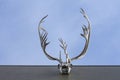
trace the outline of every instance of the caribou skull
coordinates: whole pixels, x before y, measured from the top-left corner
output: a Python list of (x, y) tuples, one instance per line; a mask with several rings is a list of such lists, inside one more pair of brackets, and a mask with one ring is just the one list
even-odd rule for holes
[(72, 58), (70, 58), (68, 54), (66, 48), (67, 50), (67, 46), (66, 42), (65, 42), (61, 39), (59, 39), (60, 43), (61, 43), (60, 46), (64, 51), (64, 52), (66, 56), (66, 62), (63, 62), (61, 58), (61, 50), (60, 53), (59, 58), (52, 57), (51, 55), (47, 53), (46, 48), (47, 46), (50, 42), (47, 41), (47, 36), (48, 34), (46, 30), (42, 27), (41, 28), (41, 24), (48, 15), (47, 15), (41, 19), (38, 26), (38, 30), (40, 39), (41, 46), (43, 51), (48, 58), (48, 59), (53, 60), (55, 60), (59, 62), (58, 66), (58, 70), (59, 69), (61, 74), (69, 74), (71, 70), (72, 66), (71, 61), (81, 58), (84, 56), (87, 50), (89, 42), (90, 36), (90, 22), (88, 18), (88, 17), (83, 9), (81, 9), (81, 13), (86, 20), (87, 20), (88, 24), (88, 26), (84, 25), (83, 24), (82, 30), (83, 28), (83, 34), (80, 35), (85, 39), (85, 45), (82, 51), (83, 52), (78, 53), (80, 54)]

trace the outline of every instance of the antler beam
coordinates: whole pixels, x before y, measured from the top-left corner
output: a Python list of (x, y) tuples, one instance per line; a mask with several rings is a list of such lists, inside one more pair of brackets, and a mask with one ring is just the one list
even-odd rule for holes
[(90, 36), (90, 25), (91, 27), (89, 19), (87, 15), (83, 9), (81, 7), (81, 13), (85, 19), (86, 19), (88, 23), (88, 27), (85, 25), (84, 24), (82, 28), (83, 30), (83, 34), (80, 35), (84, 38), (85, 38), (86, 41), (85, 44), (83, 51), (77, 56), (70, 59), (72, 60), (70, 61), (75, 60), (81, 58), (84, 56), (87, 50), (89, 42)]
[(42, 27), (41, 28), (41, 23), (45, 21), (42, 21), (49, 15), (47, 15), (41, 19), (38, 26), (38, 30), (40, 39), (41, 46), (43, 51), (48, 58), (48, 59), (53, 60), (55, 60), (61, 63), (61, 60), (57, 58), (55, 58), (51, 56), (47, 53), (46, 49), (47, 45), (51, 42), (47, 42), (47, 36), (48, 34), (46, 30)]

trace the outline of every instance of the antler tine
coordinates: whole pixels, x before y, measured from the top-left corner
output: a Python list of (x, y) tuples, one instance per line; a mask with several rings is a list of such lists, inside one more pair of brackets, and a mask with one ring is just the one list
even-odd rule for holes
[(61, 43), (60, 46), (64, 51), (65, 54), (67, 54), (66, 48), (67, 50), (67, 46), (66, 42), (63, 41), (63, 39), (59, 39), (60, 43)]
[(68, 63), (72, 62), (71, 61), (67, 52), (67, 46), (66, 42), (63, 41), (63, 39), (59, 39), (60, 43), (61, 43), (60, 46), (64, 51), (64, 52), (66, 56), (66, 62)]
[(90, 22), (88, 17), (84, 10), (81, 8), (81, 11), (80, 11), (83, 16), (87, 21), (88, 23), (88, 27), (85, 26), (87, 25), (83, 25), (82, 30), (83, 28), (83, 34), (80, 35), (85, 38), (86, 41), (85, 44), (83, 51), (77, 56), (72, 58), (71, 60), (74, 60), (80, 58), (85, 55), (86, 52), (88, 47), (90, 35)]
[(47, 18), (49, 16), (47, 15), (45, 16), (41, 19), (39, 24), (43, 23), (45, 18)]
[(48, 59), (53, 60), (57, 60), (60, 64), (61, 62), (61, 60), (57, 58), (55, 58), (51, 56), (47, 53), (46, 49), (47, 45), (51, 42), (47, 42), (48, 39), (47, 38), (48, 33), (47, 32), (42, 26), (41, 28), (41, 23), (45, 21), (43, 20), (49, 15), (47, 15), (41, 19), (38, 26), (38, 30), (40, 39), (41, 46), (43, 51), (48, 58)]
[(41, 44), (42, 48), (46, 48), (46, 46), (51, 42), (47, 42), (47, 37), (48, 33), (43, 33), (45, 34), (40, 35)]

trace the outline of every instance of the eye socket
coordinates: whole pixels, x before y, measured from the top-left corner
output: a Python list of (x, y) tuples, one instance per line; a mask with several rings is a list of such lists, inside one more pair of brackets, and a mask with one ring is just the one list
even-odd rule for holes
[(60, 69), (60, 64), (58, 64), (58, 69)]
[(73, 67), (72, 63), (71, 65), (70, 63), (71, 69)]

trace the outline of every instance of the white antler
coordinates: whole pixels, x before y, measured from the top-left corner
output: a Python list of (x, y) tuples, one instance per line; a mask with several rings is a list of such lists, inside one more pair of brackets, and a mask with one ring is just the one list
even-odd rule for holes
[(65, 42), (61, 39), (59, 39), (60, 43), (61, 43), (60, 46), (64, 51), (64, 52), (66, 56), (66, 62), (68, 63), (72, 62), (71, 61), (67, 52), (67, 46), (66, 42)]
[(88, 47), (90, 36), (90, 25), (91, 27), (89, 19), (84, 10), (81, 8), (81, 12), (83, 16), (87, 21), (88, 22), (88, 26), (84, 25), (83, 24), (82, 30), (83, 28), (83, 34), (80, 35), (84, 38), (85, 38), (86, 41), (85, 44), (83, 51), (77, 56), (70, 59), (72, 60), (70, 61), (78, 59), (85, 55), (86, 52)]
[(51, 60), (55, 60), (59, 62), (59, 63), (63, 62), (59, 59), (57, 58), (55, 58), (51, 56), (47, 53), (46, 49), (47, 45), (51, 42), (47, 42), (47, 36), (48, 34), (46, 30), (42, 27), (41, 28), (41, 24), (43, 21), (48, 15), (47, 15), (41, 19), (38, 26), (38, 30), (40, 39), (41, 46), (43, 51), (47, 57)]

